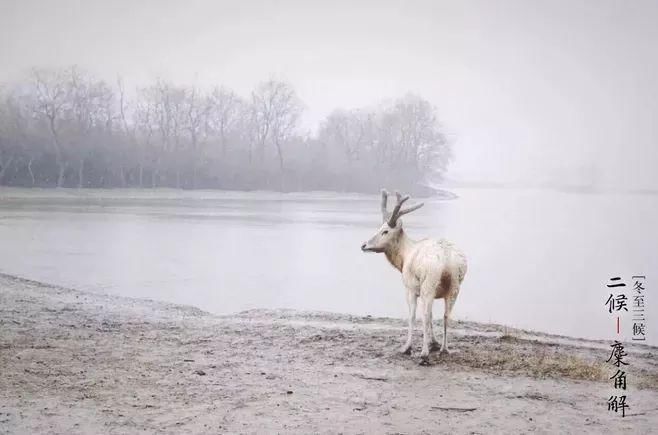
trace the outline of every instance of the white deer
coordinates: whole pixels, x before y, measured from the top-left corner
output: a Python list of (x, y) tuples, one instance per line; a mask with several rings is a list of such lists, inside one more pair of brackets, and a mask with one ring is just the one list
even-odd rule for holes
[(407, 290), (407, 301), (409, 313), (408, 326), (408, 337), (401, 349), (402, 354), (411, 354), (413, 329), (415, 321), (417, 301), (420, 296), (423, 313), (423, 342), (421, 354), (421, 363), (427, 363), (430, 349), (434, 350), (439, 346), (432, 327), (432, 308), (434, 299), (443, 298), (445, 303), (442, 344), (440, 352), (448, 354), (447, 335), (447, 324), (467, 269), (466, 257), (454, 244), (444, 239), (439, 240), (425, 239), (417, 241), (411, 240), (404, 231), (400, 217), (422, 207), (423, 202), (402, 210), (403, 203), (408, 200), (408, 196), (403, 197), (396, 191), (397, 202), (390, 215), (387, 210), (388, 191), (382, 190), (381, 197), (381, 209), (383, 224), (374, 236), (361, 246), (362, 251), (384, 253), (388, 261), (402, 273), (402, 281)]

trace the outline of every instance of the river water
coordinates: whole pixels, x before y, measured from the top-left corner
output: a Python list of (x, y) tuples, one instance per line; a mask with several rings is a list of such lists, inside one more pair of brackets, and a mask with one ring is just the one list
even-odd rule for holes
[[(404, 292), (399, 273), (388, 265), (383, 255), (361, 253), (359, 247), (380, 225), (378, 196), (331, 193), (292, 194), (157, 190), (54, 190), (0, 189), (0, 272), (85, 290), (188, 304), (220, 314), (252, 308), (291, 308), (400, 317), (406, 317)], [(658, 196), (649, 194), (589, 193), (539, 189), (473, 188), (452, 190), (459, 198), (451, 200), (425, 199), (426, 206), (404, 218), (406, 231), (412, 238), (446, 237), (466, 251), (470, 266), (453, 314), (459, 318), (589, 338), (631, 338), (631, 312), (621, 315), (621, 335), (616, 335), (616, 315), (608, 313), (605, 303), (612, 289), (605, 287), (610, 277), (622, 277), (630, 306), (633, 300), (632, 275), (646, 275), (646, 311), (649, 344), (658, 344), (658, 256)], [(436, 318), (441, 318), (443, 301), (436, 303)]]

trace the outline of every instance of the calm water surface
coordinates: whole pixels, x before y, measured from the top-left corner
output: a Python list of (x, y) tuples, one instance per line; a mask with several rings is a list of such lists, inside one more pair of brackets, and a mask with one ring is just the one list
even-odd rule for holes
[[(246, 309), (282, 307), (401, 317), (406, 316), (404, 292), (399, 273), (390, 267), (382, 255), (363, 254), (358, 247), (380, 226), (377, 196), (318, 193), (299, 194), (109, 190), (35, 190), (1, 189), (0, 194), (0, 268), (2, 272), (90, 291), (190, 304), (215, 313), (229, 313)], [(613, 318), (603, 306), (609, 294), (606, 284), (609, 277), (620, 276), (626, 279), (630, 295), (631, 275), (647, 275), (647, 315), (650, 343), (658, 345), (658, 256), (658, 196), (645, 194), (590, 194), (545, 190), (501, 189), (455, 189), (458, 200), (427, 199), (425, 207), (403, 219), (410, 237), (447, 237), (459, 245), (469, 257), (469, 270), (454, 312), (455, 317), (577, 336), (610, 339), (616, 337)], [(631, 315), (622, 316), (622, 334), (630, 339)], [(442, 300), (434, 309), (442, 313)]]

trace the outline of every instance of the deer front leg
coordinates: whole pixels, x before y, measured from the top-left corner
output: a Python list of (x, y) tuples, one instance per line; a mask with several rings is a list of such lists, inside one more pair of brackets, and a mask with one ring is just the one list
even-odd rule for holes
[(418, 297), (415, 291), (407, 289), (407, 293), (406, 297), (408, 306), (408, 334), (406, 343), (401, 347), (400, 352), (404, 354), (410, 354), (411, 352), (412, 341), (413, 333), (413, 329), (415, 321), (417, 302)]
[(431, 335), (430, 340), (431, 338), (430, 347), (430, 351), (434, 351), (439, 349), (440, 345), (436, 337), (436, 335), (433, 328), (434, 324), (433, 321), (433, 317), (431, 317), (430, 320), (430, 327)]
[(433, 303), (434, 299), (432, 294), (422, 294), (423, 312), (423, 343), (422, 350), (420, 356), (422, 361), (427, 361), (429, 356), (430, 348), (433, 337), (433, 333), (431, 325), (432, 311)]

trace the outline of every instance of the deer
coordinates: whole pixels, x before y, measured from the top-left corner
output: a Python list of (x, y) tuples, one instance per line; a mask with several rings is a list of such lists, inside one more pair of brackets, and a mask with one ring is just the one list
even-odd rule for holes
[(422, 207), (425, 203), (419, 203), (406, 208), (401, 208), (410, 196), (402, 196), (399, 192), (395, 191), (396, 203), (392, 212), (388, 214), (387, 205), (389, 194), (386, 190), (381, 190), (381, 211), (383, 223), (377, 232), (360, 247), (363, 252), (384, 253), (389, 263), (402, 274), (402, 281), (406, 289), (406, 299), (408, 307), (408, 328), (406, 341), (400, 349), (401, 354), (411, 355), (413, 331), (416, 318), (417, 301), (420, 297), (422, 308), (423, 341), (420, 356), (420, 364), (428, 364), (430, 351), (438, 349), (438, 341), (434, 334), (432, 324), (432, 308), (435, 299), (444, 299), (444, 315), (442, 345), (439, 350), (440, 354), (449, 354), (447, 335), (448, 322), (467, 269), (467, 263), (465, 254), (451, 242), (444, 239), (437, 240), (431, 239), (413, 240), (409, 238), (403, 228), (401, 217)]

